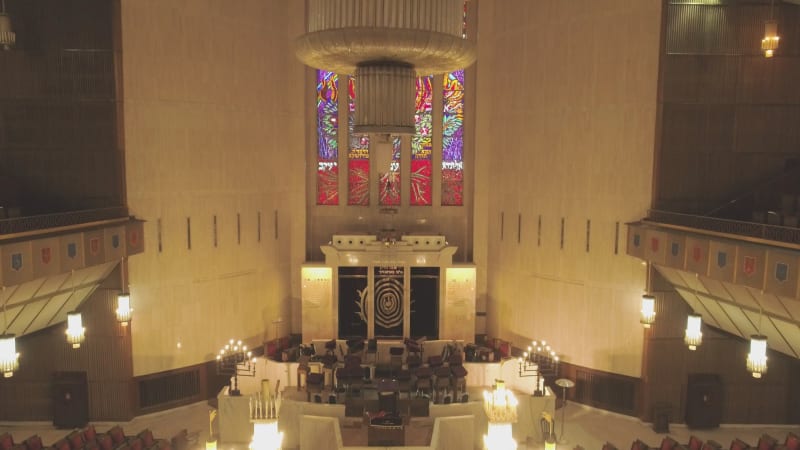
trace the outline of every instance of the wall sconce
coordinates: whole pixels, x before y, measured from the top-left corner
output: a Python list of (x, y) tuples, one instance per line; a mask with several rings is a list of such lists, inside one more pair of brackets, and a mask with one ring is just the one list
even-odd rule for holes
[(18, 369), (18, 359), (20, 354), (16, 351), (15, 334), (4, 334), (0, 336), (0, 370), (3, 374), (3, 378), (9, 378), (13, 376), (14, 371)]
[(67, 337), (67, 341), (71, 344), (73, 349), (79, 348), (85, 337), (85, 329), (82, 325), (82, 318), (81, 313), (72, 311), (67, 314), (67, 328), (66, 333)]
[(778, 47), (780, 38), (777, 34), (777, 22), (774, 18), (774, 0), (770, 0), (770, 18), (765, 23), (765, 32), (764, 37), (761, 42), (761, 48), (766, 58), (770, 58), (774, 56), (774, 52)]
[(650, 328), (654, 322), (656, 313), (655, 312), (655, 297), (651, 295), (643, 294), (641, 302), (641, 312), (640, 323), (646, 328)]
[(130, 294), (126, 292), (122, 292), (117, 295), (117, 303), (116, 316), (119, 323), (123, 326), (128, 326), (129, 320), (130, 322), (133, 309), (130, 306)]
[(778, 49), (780, 36), (777, 35), (777, 22), (774, 20), (769, 20), (765, 22), (765, 32), (764, 37), (761, 42), (761, 48), (766, 58), (771, 58), (774, 54), (774, 50)]
[(688, 315), (684, 341), (690, 350), (694, 351), (702, 342), (702, 334), (701, 330), (702, 324), (702, 316), (693, 313)]
[(124, 327), (128, 326), (133, 310), (130, 305), (130, 294), (127, 290), (127, 285), (125, 281), (126, 272), (124, 263), (126, 258), (122, 257), (120, 263), (121, 285), (122, 292), (117, 295), (117, 303), (116, 316), (119, 323)]
[(752, 374), (753, 378), (761, 378), (767, 371), (767, 357), (766, 353), (767, 347), (767, 340), (766, 336), (760, 335), (752, 335), (750, 342), (750, 352), (747, 357), (747, 368)]
[(5, 9), (5, 0), (0, 0), (0, 47), (4, 50), (9, 50), (15, 46), (16, 35), (13, 30), (10, 18)]

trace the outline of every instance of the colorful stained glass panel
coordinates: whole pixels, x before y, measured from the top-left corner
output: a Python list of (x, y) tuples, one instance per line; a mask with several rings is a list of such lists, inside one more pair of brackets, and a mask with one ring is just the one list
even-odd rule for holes
[(338, 76), (333, 72), (317, 70), (317, 116), (318, 130), (317, 181), (317, 205), (338, 205)]
[(400, 165), (401, 137), (397, 136), (392, 138), (392, 157), (388, 173), (380, 173), (379, 202), (380, 206), (399, 206), (401, 198), (400, 196), (401, 190)]
[(417, 77), (415, 125), (415, 134), (412, 138), (411, 147), (410, 190), (410, 204), (415, 206), (422, 205), (431, 205), (432, 143), (432, 76)]
[(442, 148), (442, 206), (463, 206), (463, 128), (464, 106), (464, 70), (459, 70), (447, 74), (444, 78), (443, 95), (443, 125)]
[(369, 150), (369, 136), (365, 134), (354, 134), (355, 112), (356, 103), (355, 94), (355, 78), (351, 76), (348, 82), (348, 121), (349, 139), (348, 162), (348, 205), (365, 206), (369, 206), (369, 177), (370, 173)]

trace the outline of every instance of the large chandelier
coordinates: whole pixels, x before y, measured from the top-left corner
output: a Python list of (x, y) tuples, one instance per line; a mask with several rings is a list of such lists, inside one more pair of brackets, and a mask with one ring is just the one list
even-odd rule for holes
[(308, 0), (307, 32), (295, 41), (297, 57), (307, 66), (357, 76), (356, 93), (357, 104), (354, 128), (355, 133), (398, 134), (414, 134), (416, 76), (444, 73), (469, 66), (476, 58), (475, 46), (464, 37), (464, 0)]

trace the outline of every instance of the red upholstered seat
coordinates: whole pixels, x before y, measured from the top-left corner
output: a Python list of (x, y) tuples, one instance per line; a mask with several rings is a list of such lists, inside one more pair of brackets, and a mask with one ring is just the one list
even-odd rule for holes
[(87, 442), (91, 442), (96, 440), (97, 434), (94, 425), (89, 424), (85, 427), (83, 431), (84, 441)]
[(125, 442), (125, 436), (122, 427), (118, 426), (113, 426), (108, 432), (108, 434), (111, 438), (113, 446), (117, 446)]
[(11, 434), (7, 433), (3, 433), (0, 437), (0, 450), (11, 450), (11, 449), (14, 445), (13, 438)]
[(137, 437), (142, 440), (142, 444), (143, 444), (145, 448), (149, 448), (153, 446), (155, 442), (152, 431), (149, 429), (145, 429), (140, 432)]
[(696, 437), (697, 436), (692, 435), (687, 446), (689, 450), (701, 450), (703, 445), (703, 441)]
[(757, 446), (757, 450), (773, 450), (777, 444), (777, 440), (769, 435), (767, 434), (762, 434), (759, 439)]
[(729, 450), (750, 450), (751, 447), (748, 444), (741, 440), (737, 438), (732, 441)]
[(83, 436), (83, 432), (79, 430), (76, 430), (68, 434), (66, 438), (69, 443), (71, 450), (78, 450), (82, 449), (85, 443)]
[(112, 439), (109, 434), (98, 434), (95, 440), (100, 450), (110, 450), (114, 447)]
[(64, 438), (56, 442), (52, 447), (53, 450), (70, 450), (70, 445), (67, 439)]
[(23, 443), (25, 444), (26, 450), (41, 450), (43, 447), (41, 436), (37, 435), (33, 435), (25, 440)]
[(631, 450), (649, 450), (649, 446), (642, 441), (638, 439), (634, 440), (631, 446)]
[(784, 445), (787, 450), (800, 450), (800, 437), (791, 432), (790, 431), (787, 435)]
[(618, 450), (616, 446), (613, 444), (609, 442), (607, 442), (602, 446), (602, 450)]
[(660, 450), (671, 450), (677, 445), (678, 445), (677, 441), (668, 436), (665, 436), (662, 440), (660, 447)]

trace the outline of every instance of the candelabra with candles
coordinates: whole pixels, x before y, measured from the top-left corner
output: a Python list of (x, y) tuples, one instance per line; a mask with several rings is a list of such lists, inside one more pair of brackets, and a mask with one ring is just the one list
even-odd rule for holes
[(556, 353), (546, 341), (532, 341), (532, 345), (527, 347), (527, 351), (518, 359), (519, 369), (519, 377), (536, 377), (536, 386), (533, 395), (537, 397), (544, 396), (545, 392), (544, 385), (547, 377), (554, 377), (558, 375), (559, 358)]
[(256, 358), (252, 357), (252, 352), (248, 351), (246, 345), (243, 345), (241, 340), (235, 341), (232, 338), (219, 352), (216, 357), (217, 363), (217, 373), (227, 375), (233, 378), (233, 386), (229, 393), (232, 396), (237, 396), (241, 394), (238, 388), (238, 377), (241, 376), (255, 377)]

